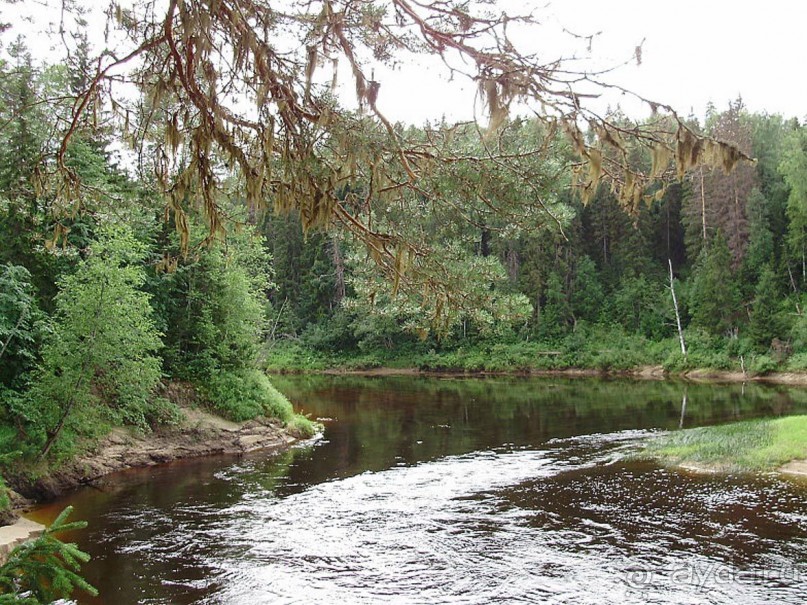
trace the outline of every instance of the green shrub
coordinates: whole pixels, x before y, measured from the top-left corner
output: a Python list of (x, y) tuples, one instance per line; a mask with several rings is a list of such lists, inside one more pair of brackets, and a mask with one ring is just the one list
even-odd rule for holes
[(179, 406), (165, 398), (161, 397), (155, 397), (145, 411), (145, 416), (147, 420), (152, 427), (163, 425), (177, 425), (183, 420), (184, 415)]
[(785, 368), (790, 371), (802, 371), (807, 370), (807, 352), (799, 352), (791, 356), (787, 361)]
[(266, 375), (255, 369), (234, 370), (214, 373), (201, 389), (202, 394), (210, 403), (214, 410), (223, 416), (237, 422), (249, 420), (259, 416), (275, 417), (286, 423), (293, 417), (293, 410), (291, 404), (285, 396), (275, 389)]
[(311, 437), (321, 430), (321, 425), (312, 421), (308, 418), (299, 414), (295, 414), (287, 424), (287, 429), (289, 433), (299, 438), (306, 438)]
[(679, 349), (670, 353), (664, 360), (662, 365), (665, 371), (675, 373), (686, 371), (692, 367), (689, 358), (683, 354)]
[(777, 362), (768, 355), (758, 355), (753, 357), (749, 366), (750, 371), (755, 375), (764, 375), (775, 371), (779, 368)]
[[(27, 422), (26, 431), (30, 438), (43, 444), (42, 455), (47, 453), (55, 443), (63, 453), (70, 451), (74, 436), (61, 433), (75, 432), (75, 437), (91, 438), (97, 435), (97, 426), (107, 420), (128, 423), (144, 429), (148, 428), (147, 414), (161, 375), (160, 360), (156, 353), (161, 347), (160, 335), (154, 324), (149, 296), (141, 290), (145, 280), (145, 271), (141, 263), (145, 253), (144, 246), (136, 240), (129, 228), (109, 227), (103, 230), (73, 274), (63, 277), (57, 297), (54, 330), (43, 348), (40, 369), (31, 381), (32, 386), (24, 400), (11, 404), (21, 406), (13, 411)], [(57, 444), (57, 438), (65, 440), (65, 444)]]
[(296, 342), (286, 341), (277, 341), (264, 351), (264, 365), (266, 369), (280, 372), (291, 371), (321, 370), (336, 365), (331, 355), (324, 352), (305, 347)]

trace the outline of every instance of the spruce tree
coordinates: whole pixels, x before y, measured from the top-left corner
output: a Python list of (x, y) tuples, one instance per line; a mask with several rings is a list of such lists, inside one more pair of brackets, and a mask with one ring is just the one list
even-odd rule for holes
[(69, 599), (77, 588), (96, 597), (99, 592), (78, 574), (81, 564), (86, 563), (90, 557), (73, 543), (65, 543), (55, 536), (59, 533), (73, 531), (87, 527), (85, 522), (67, 522), (67, 518), (72, 511), (72, 507), (67, 507), (47, 529), (36, 539), (18, 546), (12, 551), (7, 560), (0, 568), (0, 605), (46, 605), (61, 599)]
[(769, 263), (763, 270), (755, 290), (755, 296), (753, 302), (751, 318), (749, 326), (749, 334), (759, 350), (764, 350), (768, 349), (773, 339), (781, 335), (781, 323), (778, 317), (778, 305), (781, 295), (777, 276), (772, 263)]
[(702, 249), (693, 273), (689, 299), (693, 324), (715, 335), (727, 334), (736, 326), (739, 303), (739, 298), (732, 270), (732, 257), (726, 241), (719, 232), (709, 247)]

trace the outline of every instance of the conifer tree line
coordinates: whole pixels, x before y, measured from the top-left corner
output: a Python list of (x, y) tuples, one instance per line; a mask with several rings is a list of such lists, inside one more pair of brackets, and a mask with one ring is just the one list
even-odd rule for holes
[[(509, 224), (482, 208), (464, 204), (462, 212), (474, 217), (424, 217), (418, 228), (429, 232), (447, 250), (462, 251), (457, 258), (447, 251), (442, 257), (464, 263), (462, 273), (484, 290), (484, 303), (435, 324), (435, 310), (411, 295), (394, 294), (374, 277), (363, 253), (335, 235), (320, 234), (304, 238), (297, 216), (266, 217), (263, 228), (273, 256), (276, 284), (269, 297), (273, 307), (273, 338), (319, 351), (389, 351), (394, 347), (418, 351), (447, 351), (496, 343), (534, 343), (536, 351), (561, 352), (581, 338), (598, 341), (600, 350), (625, 342), (642, 353), (615, 364), (664, 363), (671, 369), (702, 367), (741, 369), (755, 360), (757, 371), (802, 367), (805, 361), (804, 289), (805, 285), (804, 232), (806, 156), (805, 131), (797, 120), (774, 115), (749, 113), (738, 98), (722, 110), (711, 106), (703, 123), (691, 117), (689, 124), (693, 130), (734, 144), (757, 161), (740, 163), (731, 171), (701, 167), (661, 188), (650, 202), (627, 208), (607, 186), (601, 185), (585, 201), (571, 191), (569, 175), (552, 175), (551, 166), (532, 166), (532, 174), (559, 225), (543, 216), (533, 223), (523, 215)], [(691, 356), (676, 353), (676, 317), (670, 291), (670, 264), (686, 338), (692, 342)], [(507, 126), (514, 138), (529, 137), (532, 124), (515, 121)], [(654, 159), (634, 148), (631, 162), (649, 165)], [(536, 192), (511, 189), (503, 193), (522, 200)], [(473, 264), (491, 262), (489, 274)], [(558, 157), (569, 152), (558, 145)]]

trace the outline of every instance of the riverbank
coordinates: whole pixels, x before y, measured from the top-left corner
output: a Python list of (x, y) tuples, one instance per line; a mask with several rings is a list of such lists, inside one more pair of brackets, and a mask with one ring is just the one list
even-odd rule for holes
[(276, 342), (266, 352), (264, 367), (269, 373), (332, 372), (362, 375), (454, 375), (597, 376), (623, 376), (635, 378), (680, 378), (693, 381), (742, 382), (752, 381), (807, 386), (807, 355), (799, 352), (764, 354), (745, 350), (739, 340), (730, 345), (692, 337), (688, 354), (682, 355), (677, 341), (669, 340), (654, 342), (639, 337), (616, 333), (609, 333), (590, 340), (585, 334), (571, 336), (560, 343), (523, 342), (479, 342), (456, 348), (437, 349), (414, 345), (366, 350), (320, 350), (295, 341)]
[(128, 469), (148, 467), (186, 458), (225, 454), (243, 454), (257, 450), (265, 450), (270, 453), (283, 451), (305, 436), (276, 419), (260, 418), (244, 422), (232, 422), (198, 409), (188, 408), (183, 410), (185, 418), (177, 426), (164, 427), (148, 434), (139, 434), (128, 429), (116, 428), (89, 451), (54, 470), (32, 480), (29, 473), (6, 476), (9, 487), (25, 498), (14, 502), (15, 508), (22, 509), (33, 503), (50, 500), (78, 487), (88, 485), (100, 487), (107, 475)]
[(641, 366), (630, 369), (618, 369), (567, 368), (544, 370), (535, 369), (491, 370), (422, 369), (417, 367), (331, 368), (318, 369), (270, 368), (269, 371), (279, 374), (305, 374), (338, 375), (368, 377), (385, 376), (412, 376), (452, 378), (473, 377), (521, 376), (526, 377), (578, 377), (582, 378), (609, 377), (620, 377), (644, 380), (662, 380), (675, 379), (703, 383), (740, 383), (751, 382), (765, 384), (776, 384), (807, 387), (807, 372), (775, 372), (758, 375), (734, 371), (704, 369), (676, 372), (666, 371), (663, 366)]
[(796, 415), (770, 419), (760, 419), (667, 432), (650, 440), (637, 457), (653, 460), (661, 464), (699, 473), (776, 471), (807, 477), (807, 415)]
[(40, 535), (45, 526), (18, 515), (35, 505), (54, 499), (82, 486), (91, 486), (102, 489), (107, 478), (116, 472), (165, 464), (183, 459), (217, 455), (240, 455), (259, 450), (272, 454), (284, 451), (298, 441), (309, 437), (293, 425), (287, 425), (277, 419), (263, 417), (243, 422), (233, 422), (193, 407), (182, 409), (184, 418), (180, 423), (145, 434), (122, 428), (116, 428), (84, 454), (54, 470), (33, 478), (30, 472), (6, 475), (6, 481), (11, 489), (12, 521), (0, 527), (0, 563), (18, 545)]
[(7, 559), (9, 555), (16, 547), (21, 545), (40, 536), (45, 531), (45, 526), (32, 520), (21, 517), (14, 522), (8, 525), (0, 526), (0, 564), (4, 563)]

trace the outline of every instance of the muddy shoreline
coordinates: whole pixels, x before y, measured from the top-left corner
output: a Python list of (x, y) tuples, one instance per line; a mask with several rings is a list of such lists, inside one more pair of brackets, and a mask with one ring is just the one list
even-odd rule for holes
[(160, 465), (183, 459), (226, 454), (242, 455), (257, 450), (265, 450), (270, 453), (284, 451), (301, 437), (287, 430), (279, 420), (262, 418), (240, 423), (231, 422), (197, 409), (185, 409), (186, 419), (178, 426), (161, 429), (149, 434), (141, 434), (125, 429), (117, 428), (99, 442), (92, 450), (35, 480), (30, 480), (24, 475), (6, 477), (7, 484), (20, 496), (12, 503), (19, 513), (34, 505), (52, 500), (78, 487), (87, 486), (101, 487), (106, 476), (125, 470)]
[(643, 366), (627, 370), (604, 370), (587, 368), (572, 368), (552, 370), (530, 370), (522, 369), (507, 371), (461, 370), (433, 370), (429, 369), (384, 367), (361, 369), (352, 369), (332, 368), (323, 370), (283, 371), (268, 370), (268, 374), (312, 374), (374, 377), (379, 376), (413, 376), (450, 378), (479, 377), (580, 377), (627, 378), (647, 380), (681, 380), (693, 382), (736, 383), (752, 382), (763, 384), (775, 384), (807, 387), (807, 373), (797, 372), (780, 372), (761, 375), (754, 375), (737, 371), (709, 370), (700, 369), (683, 372), (666, 372), (662, 366)]

